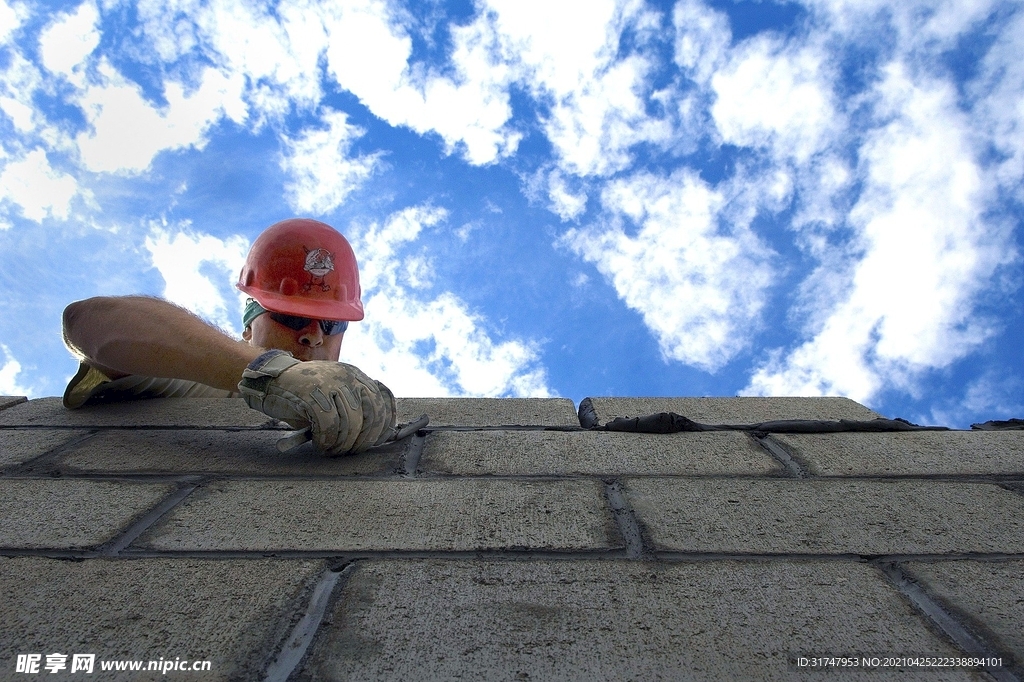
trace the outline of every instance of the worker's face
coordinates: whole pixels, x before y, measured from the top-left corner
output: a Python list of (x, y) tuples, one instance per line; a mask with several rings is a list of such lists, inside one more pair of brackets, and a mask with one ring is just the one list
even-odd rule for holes
[(302, 329), (294, 330), (273, 320), (268, 314), (262, 314), (254, 318), (250, 326), (243, 333), (243, 338), (251, 344), (260, 348), (285, 350), (291, 353), (295, 358), (303, 361), (314, 360), (323, 360), (338, 361), (344, 334), (325, 335), (316, 319)]

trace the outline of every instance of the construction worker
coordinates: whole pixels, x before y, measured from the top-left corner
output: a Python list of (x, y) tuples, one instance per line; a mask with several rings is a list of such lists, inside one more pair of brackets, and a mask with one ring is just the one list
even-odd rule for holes
[(233, 339), (188, 311), (162, 299), (140, 296), (98, 297), (72, 303), (63, 312), (64, 343), (82, 364), (65, 391), (64, 405), (72, 410), (87, 404), (144, 397), (241, 397), (253, 408), (300, 429), (309, 426), (315, 447), (328, 455), (362, 451), (382, 442), (394, 433), (396, 409), (392, 391), (354, 366), (338, 362), (343, 337), (349, 322), (364, 318), (356, 259), (347, 239), (327, 224), (307, 219), (289, 219), (272, 225), (257, 238), (249, 252), (236, 286), (250, 296), (243, 317), (243, 342)]

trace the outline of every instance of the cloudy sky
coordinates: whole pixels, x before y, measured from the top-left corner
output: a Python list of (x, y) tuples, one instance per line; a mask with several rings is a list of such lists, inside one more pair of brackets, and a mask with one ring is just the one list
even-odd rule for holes
[(1024, 4), (983, 0), (644, 1), (640, 0), (286, 0), (88, 0), (83, 3), (0, 0), (0, 394), (59, 395), (77, 365), (60, 342), (60, 313), (69, 301), (95, 295), (142, 293), (165, 296), (236, 335), (243, 300), (233, 286), (248, 246), (263, 227), (293, 214), (325, 220), (350, 237), (360, 261), (368, 319), (349, 328), (341, 354), (403, 395), (545, 396), (652, 395), (845, 395), (892, 416), (961, 427), (978, 420), (1024, 416), (1024, 314), (1021, 303), (1024, 202)]

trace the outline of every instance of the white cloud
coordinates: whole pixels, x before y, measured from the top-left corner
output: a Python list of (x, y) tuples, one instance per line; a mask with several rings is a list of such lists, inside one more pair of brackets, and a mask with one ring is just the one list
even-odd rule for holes
[(9, 116), (17, 129), (23, 133), (32, 131), (33, 126), (33, 108), (22, 102), (12, 97), (0, 97), (0, 109)]
[(927, 60), (954, 46), (957, 39), (967, 30), (989, 16), (1000, 0), (906, 0), (896, 3), (889, 0), (802, 0), (804, 4), (821, 17), (823, 24), (846, 40), (876, 44), (890, 29), (895, 33), (900, 49), (908, 52), (921, 51), (920, 57)]
[(979, 76), (968, 87), (969, 92), (978, 101), (975, 118), (976, 128), (1003, 157), (994, 168), (993, 180), (1020, 202), (1024, 202), (1024, 96), (1024, 63), (1019, 56), (1024, 53), (1024, 11), (1018, 11), (1002, 25), (991, 48), (982, 61)]
[(43, 149), (35, 149), (20, 160), (7, 163), (0, 172), (0, 200), (6, 199), (20, 207), (22, 213), (26, 218), (38, 222), (50, 217), (67, 220), (71, 200), (78, 192), (78, 184), (72, 176), (52, 168)]
[(828, 56), (821, 50), (807, 44), (795, 48), (770, 37), (757, 36), (743, 43), (730, 53), (727, 61), (711, 78), (711, 85), (716, 97), (711, 113), (724, 141), (738, 146), (770, 148), (778, 157), (791, 157), (799, 164), (804, 164), (828, 143), (839, 123), (829, 86), (833, 76), (827, 72)]
[(99, 16), (96, 6), (91, 2), (84, 2), (75, 12), (61, 15), (44, 30), (40, 37), (40, 53), (43, 65), (50, 71), (70, 77), (99, 44), (100, 35), (97, 27)]
[(551, 105), (543, 124), (567, 171), (577, 174), (608, 174), (625, 168), (632, 158), (628, 148), (645, 141), (667, 144), (673, 130), (667, 119), (649, 116), (646, 79), (655, 62), (638, 54), (617, 58), (619, 34), (628, 25), (640, 36), (650, 33), (657, 19), (638, 0), (573, 3), (507, 2), (496, 0), (480, 7), (472, 23), (450, 26), (452, 48), (444, 71), (412, 60), (412, 21), (383, 0), (354, 0), (345, 3), (289, 4), (276, 16), (236, 0), (218, 0), (208, 5), (181, 0), (166, 3), (142, 2), (139, 12), (158, 52), (167, 60), (196, 49), (207, 53), (227, 72), (246, 75), (252, 85), (247, 93), (256, 120), (282, 117), (293, 103), (311, 111), (321, 98), (319, 56), (326, 56), (327, 73), (338, 85), (356, 95), (375, 115), (395, 126), (406, 126), (420, 134), (438, 133), (448, 154), (458, 151), (473, 165), (487, 164), (514, 153), (522, 136), (511, 124), (510, 86), (520, 84)]
[(870, 400), (885, 384), (912, 391), (914, 375), (924, 369), (943, 367), (971, 352), (994, 331), (988, 321), (974, 315), (974, 298), (991, 283), (998, 268), (1017, 258), (1004, 227), (984, 215), (991, 196), (971, 147), (971, 122), (957, 107), (957, 93), (951, 84), (933, 80), (913, 81), (901, 64), (890, 64), (875, 91), (877, 116), (886, 123), (866, 134), (859, 152), (861, 160), (859, 178), (864, 188), (848, 219), (858, 236), (855, 244), (862, 257), (850, 267), (845, 289), (836, 298), (836, 288), (823, 290), (816, 307), (828, 311), (814, 337), (787, 354), (777, 353), (753, 374), (746, 393), (773, 395), (816, 395), (838, 393), (861, 401)]
[(284, 117), (293, 105), (313, 111), (322, 99), (321, 77), (323, 73), (321, 58), (325, 56), (328, 76), (356, 96), (377, 116), (395, 126), (406, 126), (421, 134), (433, 132), (441, 136), (448, 154), (459, 150), (471, 164), (486, 164), (514, 152), (521, 135), (506, 125), (512, 113), (508, 96), (509, 68), (500, 59), (485, 20), (451, 28), (453, 48), (448, 72), (432, 72), (422, 63), (411, 63), (412, 43), (404, 17), (383, 0), (353, 0), (341, 3), (293, 2), (280, 6), (274, 13), (240, 0), (217, 0), (207, 3), (179, 0), (164, 2), (145, 0), (138, 6), (146, 33), (163, 59), (172, 60), (196, 50), (228, 72), (245, 76), (251, 85), (246, 94), (257, 122)]
[(494, 13), (495, 27), (506, 43), (506, 48), (536, 76), (538, 85), (558, 95), (572, 94), (608, 64), (618, 45), (618, 35), (625, 15), (636, 13), (637, 2), (620, 3), (615, 0), (595, 0), (546, 3), (539, 0), (489, 0), (485, 8)]
[(327, 129), (311, 128), (302, 131), (294, 138), (284, 137), (285, 152), (282, 158), (282, 169), (291, 175), (292, 181), (285, 186), (290, 206), (300, 213), (326, 214), (341, 205), (349, 194), (359, 186), (377, 167), (380, 154), (365, 155), (352, 158), (349, 153), (353, 141), (365, 133), (361, 128), (348, 124), (346, 113), (327, 109), (320, 117)]
[(455, 230), (454, 232), (461, 242), (466, 242), (472, 233), (482, 226), (482, 221), (471, 221), (464, 224)]
[[(489, 0), (486, 7), (493, 13), (494, 27), (508, 62), (518, 65), (516, 79), (530, 89), (539, 101), (550, 103), (550, 112), (542, 123), (564, 170), (575, 175), (608, 175), (628, 167), (632, 160), (630, 148), (641, 142), (667, 143), (673, 130), (669, 119), (648, 115), (645, 97), (650, 88), (647, 79), (654, 66), (653, 58), (637, 52), (619, 58), (620, 35), (627, 26), (635, 28), (640, 42), (657, 21), (657, 16), (648, 12), (643, 3), (635, 0), (593, 0), (552, 3), (541, 0)], [(480, 21), (491, 17), (483, 12)]]
[(18, 376), (22, 370), (22, 366), (11, 353), (9, 348), (5, 345), (0, 344), (0, 349), (4, 356), (4, 362), (0, 369), (0, 395), (35, 397), (36, 392), (31, 388), (19, 383)]
[(256, 130), (269, 122), (277, 124), (293, 110), (314, 111), (323, 97), (321, 59), (328, 42), (322, 19), (322, 3), (297, 0), (272, 7), (240, 0), (141, 0), (136, 5), (141, 26), (140, 49), (155, 51), (155, 60), (167, 63), (190, 64), (193, 70), (205, 70), (211, 63), (231, 85), (230, 96), (224, 105), (229, 118), (238, 123), (247, 121)]
[(26, 17), (28, 13), (24, 5), (17, 3), (9, 4), (4, 0), (0, 0), (0, 45), (5, 44), (13, 33), (18, 30)]
[(422, 230), (438, 224), (448, 215), (441, 208), (413, 207), (392, 215), (383, 226), (373, 224), (352, 241), (360, 262), (366, 319), (349, 327), (343, 347), (342, 360), (355, 364), (372, 376), (381, 380), (400, 396), (441, 396), (452, 395), (545, 397), (551, 395), (543, 367), (539, 365), (537, 349), (531, 344), (519, 341), (495, 342), (487, 332), (484, 320), (451, 292), (445, 291), (434, 297), (427, 296), (419, 267), (405, 268), (407, 258), (400, 250), (417, 239)]
[[(807, 342), (769, 353), (768, 360), (754, 371), (745, 394), (842, 394), (868, 401), (888, 386), (913, 393), (922, 371), (946, 366), (972, 352), (995, 329), (975, 313), (978, 294), (994, 285), (993, 275), (1016, 256), (1008, 237), (1008, 222), (993, 214), (995, 182), (985, 177), (977, 158), (987, 145), (1002, 150), (1001, 185), (1019, 193), (1021, 175), (1009, 167), (1020, 144), (1013, 139), (1024, 109), (1020, 80), (1012, 75), (1019, 65), (1020, 31), (1002, 27), (978, 79), (992, 95), (989, 117), (970, 116), (959, 108), (962, 100), (937, 57), (993, 11), (991, 2), (884, 3), (811, 0), (811, 19), (786, 39), (767, 32), (733, 44), (726, 17), (696, 0), (686, 0), (675, 5), (676, 61), (697, 87), (685, 106), (708, 104), (707, 111), (723, 142), (738, 146), (755, 159), (747, 173), (760, 169), (746, 198), (752, 211), (794, 209), (790, 223), (797, 247), (819, 263), (797, 289), (789, 319)], [(883, 34), (893, 57), (887, 70), (864, 64), (865, 91), (839, 98), (835, 88), (844, 87), (837, 65), (853, 51), (876, 45)], [(763, 175), (778, 175), (777, 192), (769, 191)], [(735, 187), (741, 180), (739, 171), (728, 183)]]
[[(755, 154), (749, 179), (755, 182), (754, 191), (748, 192), (753, 208), (777, 212), (793, 201), (796, 212), (792, 219), (798, 244), (816, 258), (822, 257), (821, 235), (844, 220), (853, 178), (844, 145), (849, 144), (849, 124), (844, 107), (857, 107), (857, 97), (846, 103), (834, 93), (840, 78), (835, 39), (819, 26), (784, 39), (772, 32), (760, 33), (734, 44), (728, 17), (697, 0), (683, 0), (674, 6), (675, 61), (695, 87), (677, 100), (681, 124), (676, 136), (708, 136), (718, 143), (726, 143)], [(772, 176), (777, 191), (766, 191), (763, 181)]]
[[(324, 75), (322, 59), (329, 40), (322, 20), (327, 4), (305, 0), (296, 0), (275, 6), (238, 0), (141, 0), (137, 6), (145, 40), (161, 61), (206, 64), (212, 63), (229, 78), (244, 81), (243, 100), (248, 107), (248, 122), (257, 129), (268, 123), (277, 124), (296, 109), (302, 112), (315, 111), (323, 97), (322, 79)], [(245, 115), (231, 117), (241, 122)]]
[(514, 152), (521, 135), (505, 126), (512, 114), (507, 87), (509, 81), (508, 66), (498, 59), (492, 37), (484, 17), (466, 26), (452, 26), (453, 52), (451, 58), (452, 76), (428, 72), (422, 64), (409, 64), (413, 44), (406, 30), (381, 0), (357, 0), (341, 6), (324, 7), (324, 21), (329, 37), (327, 52), (328, 70), (341, 87), (353, 93), (377, 116), (396, 126), (407, 126), (419, 133), (435, 132), (441, 136), (449, 153), (462, 146), (465, 158), (472, 164), (486, 164)]
[(187, 224), (172, 231), (165, 225), (153, 225), (145, 241), (153, 265), (160, 273), (165, 283), (163, 297), (188, 309), (217, 325), (227, 332), (237, 334), (241, 331), (240, 312), (244, 296), (234, 289), (234, 284), (245, 260), (250, 245), (245, 238), (237, 235), (224, 239), (192, 230)]
[(588, 197), (585, 191), (574, 192), (570, 190), (567, 180), (563, 174), (556, 170), (550, 173), (548, 177), (548, 186), (549, 208), (558, 215), (564, 221), (576, 219), (585, 211)]
[(158, 58), (163, 62), (172, 63), (198, 46), (199, 42), (199, 34), (207, 21), (204, 15), (210, 5), (196, 0), (137, 0), (134, 5), (146, 44), (155, 51)]
[(545, 397), (550, 395), (544, 370), (537, 365), (537, 349), (518, 341), (495, 342), (483, 329), (483, 320), (468, 310), (465, 304), (449, 291), (427, 300), (416, 300), (392, 288), (386, 292), (368, 294), (366, 302), (367, 319), (350, 329), (343, 356), (373, 376), (379, 378), (400, 395), (424, 395), (429, 396), (462, 395), (489, 397), (514, 396)]
[(144, 97), (138, 85), (127, 80), (104, 59), (97, 68), (103, 83), (88, 86), (78, 100), (92, 129), (89, 133), (80, 133), (77, 140), (83, 163), (91, 171), (138, 173), (146, 170), (159, 152), (190, 147), (202, 148), (206, 142), (206, 131), (224, 114), (239, 123), (245, 116), (245, 106), (240, 98), (243, 81), (239, 75), (227, 75), (210, 67), (203, 71), (198, 88), (189, 94), (181, 84), (171, 81), (165, 82), (166, 107), (155, 107)]
[[(609, 183), (602, 195), (602, 205), (615, 217), (602, 227), (568, 231), (561, 242), (595, 265), (608, 278), (626, 305), (642, 314), (646, 326), (655, 334), (665, 357), (710, 371), (720, 368), (748, 343), (773, 277), (766, 259), (771, 252), (748, 228), (740, 216), (724, 217), (726, 198), (690, 171), (681, 170), (666, 178), (643, 173)], [(622, 223), (623, 216), (638, 227), (632, 236)]]
[(1021, 399), (1024, 382), (1021, 377), (1010, 375), (1002, 371), (990, 370), (970, 383), (966, 388), (962, 407), (974, 414), (991, 414), (993, 418), (1004, 418), (1008, 416), (1020, 418), (1024, 409), (1024, 404)]
[[(8, 52), (7, 62), (0, 71), (0, 109), (11, 119), (18, 131), (23, 135), (33, 132), (40, 117), (39, 113), (34, 110), (33, 94), (43, 85), (40, 71), (13, 46)], [(9, 144), (14, 140), (4, 140)]]
[(676, 30), (675, 51), (675, 61), (691, 79), (702, 85), (706, 85), (725, 57), (732, 38), (728, 17), (723, 13), (712, 9), (699, 0), (681, 0), (675, 4), (673, 12), (673, 24)]
[(1024, 403), (1021, 399), (1024, 383), (1020, 376), (1003, 368), (986, 370), (965, 384), (961, 395), (959, 389), (952, 395), (936, 395), (925, 403), (925, 411), (903, 416), (916, 423), (943, 425), (952, 428), (965, 428), (972, 423), (1021, 417), (1024, 413)]
[(312, 109), (322, 96), (320, 81), (323, 71), (318, 61), (327, 44), (327, 38), (320, 14), (320, 4), (299, 1), (282, 4), (274, 14), (256, 4), (235, 0), (221, 0), (196, 9), (201, 35), (223, 60), (225, 68), (230, 72), (244, 75), (253, 85), (250, 96), (259, 111), (274, 117), (286, 114), (292, 105)]
[(844, 222), (853, 190), (854, 172), (852, 167), (853, 161), (840, 152), (825, 151), (801, 166), (789, 167), (793, 175), (793, 183), (798, 186), (799, 192), (794, 196), (796, 212), (792, 220), (793, 226), (800, 229), (795, 233), (800, 246), (817, 258), (822, 258), (821, 238), (837, 225)]
[(554, 106), (545, 126), (548, 137), (556, 149), (566, 170), (578, 175), (608, 175), (627, 168), (634, 160), (629, 148), (645, 141), (668, 142), (672, 128), (666, 121), (650, 117), (646, 114), (646, 105), (640, 94), (648, 76), (649, 64), (639, 57), (630, 57), (612, 65), (577, 92), (565, 96)]

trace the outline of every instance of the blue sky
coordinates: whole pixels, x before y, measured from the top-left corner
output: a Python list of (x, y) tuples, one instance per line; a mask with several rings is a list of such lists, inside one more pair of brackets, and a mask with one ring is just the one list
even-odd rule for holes
[(367, 318), (347, 332), (342, 356), (404, 395), (544, 396), (651, 395), (846, 395), (891, 416), (962, 427), (976, 420), (1024, 416), (1021, 289), (1024, 144), (1024, 9), (1020, 2), (828, 0), (789, 2), (440, 0), (255, 3), (241, 0), (41, 3), (0, 0), (0, 394), (59, 395), (76, 365), (60, 341), (60, 312), (69, 301), (94, 295), (140, 293), (165, 296), (236, 335), (243, 300), (232, 287), (249, 244), (265, 226), (293, 214), (320, 218), (348, 235), (361, 262)]

